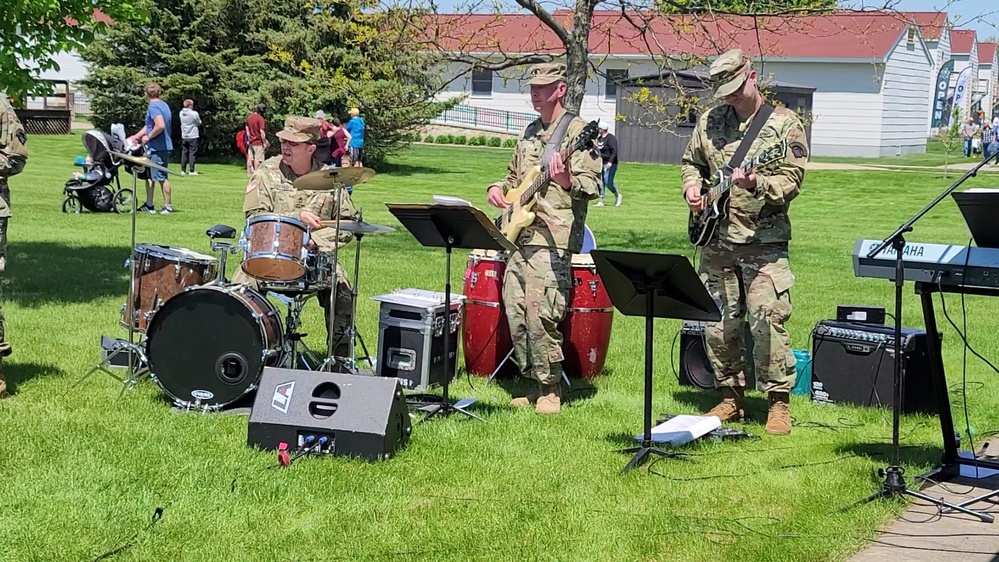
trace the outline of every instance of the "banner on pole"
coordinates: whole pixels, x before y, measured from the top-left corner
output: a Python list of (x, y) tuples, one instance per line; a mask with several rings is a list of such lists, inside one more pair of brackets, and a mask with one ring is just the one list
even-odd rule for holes
[(933, 100), (933, 110), (931, 123), (931, 127), (934, 129), (944, 126), (948, 121), (949, 112), (948, 95), (950, 79), (953, 72), (954, 60), (947, 60), (941, 67), (938, 73), (935, 92)]

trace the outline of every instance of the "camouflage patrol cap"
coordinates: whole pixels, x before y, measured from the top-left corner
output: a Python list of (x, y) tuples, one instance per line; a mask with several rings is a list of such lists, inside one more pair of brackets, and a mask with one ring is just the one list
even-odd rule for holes
[(321, 129), (321, 121), (317, 119), (301, 116), (290, 116), (285, 119), (284, 129), (275, 134), (280, 139), (292, 142), (309, 142), (314, 143), (319, 138)]
[(529, 69), (528, 73), (530, 77), (528, 81), (529, 85), (545, 85), (560, 81), (566, 81), (566, 65), (559, 63), (543, 63), (534, 65)]
[(748, 76), (752, 68), (750, 59), (746, 57), (741, 49), (734, 49), (721, 54), (710, 66), (710, 79), (715, 89), (714, 98), (723, 98), (736, 92)]

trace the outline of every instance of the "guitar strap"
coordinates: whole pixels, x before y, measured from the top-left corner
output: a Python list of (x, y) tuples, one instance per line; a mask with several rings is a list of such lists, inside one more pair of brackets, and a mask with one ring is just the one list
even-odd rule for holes
[(750, 126), (737, 149), (726, 167), (726, 171), (730, 174), (735, 168), (740, 167), (748, 152), (749, 148), (761, 131), (763, 126), (775, 109), (774, 106), (768, 103), (764, 103), (754, 117)]
[(540, 164), (543, 169), (547, 169), (547, 165), (552, 155), (557, 152), (564, 138), (570, 123), (577, 115), (567, 111), (564, 111), (552, 135), (546, 144), (542, 155)]

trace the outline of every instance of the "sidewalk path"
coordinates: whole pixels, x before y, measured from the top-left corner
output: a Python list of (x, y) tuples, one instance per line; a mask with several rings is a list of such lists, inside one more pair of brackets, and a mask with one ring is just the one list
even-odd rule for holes
[[(869, 170), (886, 171), (895, 170), (918, 171), (943, 171), (945, 166), (924, 166), (893, 164), (882, 164), (878, 163), (864, 164), (840, 163), (814, 162), (808, 162), (806, 165), (806, 170), (847, 170), (858, 171)], [(966, 172), (972, 169), (978, 163), (959, 162), (948, 165), (946, 168), (951, 172)], [(986, 165), (978, 171), (988, 173), (999, 173), (999, 166), (991, 165)]]

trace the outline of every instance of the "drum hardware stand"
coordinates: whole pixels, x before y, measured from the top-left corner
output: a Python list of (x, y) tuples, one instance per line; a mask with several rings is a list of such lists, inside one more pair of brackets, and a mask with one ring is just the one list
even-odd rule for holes
[[(487, 385), (492, 382), (506, 362), (511, 359), (514, 354), (514, 350), (512, 348), (503, 360), (498, 364), (496, 368), (493, 372), (489, 377), (487, 381)], [(562, 376), (562, 380), (565, 382), (566, 386), (571, 388), (571, 383), (563, 368)]]
[(301, 326), (300, 316), (304, 301), (309, 297), (290, 297), (268, 290), (268, 295), (276, 298), (285, 304), (288, 308), (285, 324), (284, 338), (290, 348), (285, 350), (286, 354), (280, 366), (284, 368), (297, 369), (300, 363), (308, 370), (316, 370), (314, 366), (318, 367), (322, 363), (312, 350), (307, 347), (303, 340), (305, 334), (298, 331)]
[[(119, 341), (114, 345), (115, 349), (74, 384), (70, 388), (77, 387), (93, 374), (99, 370), (124, 384), (119, 395), (123, 395), (125, 391), (135, 386), (146, 376), (150, 374), (148, 362), (143, 349), (142, 343), (135, 344), (135, 307), (134, 298), (136, 277), (133, 270), (136, 262), (136, 254), (137, 176), (139, 172), (134, 167), (131, 174), (133, 179), (133, 190), (131, 220), (131, 237), (130, 256), (128, 262), (130, 273), (129, 293), (127, 299), (127, 317), (129, 321), (129, 336), (127, 342)], [(123, 378), (111, 372), (107, 368), (113, 358), (122, 353), (128, 353), (128, 367), (130, 374), (127, 378)], [(136, 371), (136, 358), (140, 359), (145, 366)]]
[[(334, 373), (334, 366), (338, 363), (334, 355), (333, 324), (335, 320), (335, 307), (338, 279), (337, 268), (339, 264), (338, 257), (341, 211), (341, 200), (343, 184), (338, 182), (334, 190), (334, 203), (335, 225), (333, 259), (332, 284), (329, 305), (329, 320), (327, 324), (327, 357), (318, 370), (322, 371), (327, 370)], [(347, 366), (352, 374), (356, 374), (356, 370), (352, 360), (351, 365)], [(350, 346), (353, 352), (353, 339)], [(353, 316), (350, 322), (353, 326)]]

